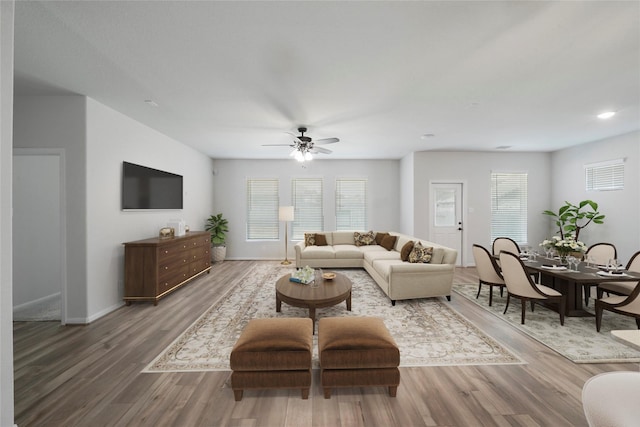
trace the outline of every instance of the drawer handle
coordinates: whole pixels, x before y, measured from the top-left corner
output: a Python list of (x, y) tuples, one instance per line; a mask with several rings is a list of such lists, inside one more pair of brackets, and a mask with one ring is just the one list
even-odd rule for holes
[(167, 254), (170, 252), (167, 250), (164, 251), (166, 255)]
[(163, 267), (166, 269), (164, 270), (168, 270), (168, 266)]

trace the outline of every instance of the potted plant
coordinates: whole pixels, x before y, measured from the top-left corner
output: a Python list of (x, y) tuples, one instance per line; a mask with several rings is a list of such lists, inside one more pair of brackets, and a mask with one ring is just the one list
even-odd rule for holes
[[(603, 224), (605, 216), (598, 212), (598, 204), (591, 200), (582, 200), (577, 206), (567, 201), (564, 206), (560, 207), (557, 213), (546, 209), (543, 214), (556, 218), (555, 224), (559, 227), (559, 232), (561, 240), (569, 237), (578, 242), (580, 230), (584, 228), (592, 222), (596, 224)], [(589, 208), (591, 210), (582, 210)]]
[(214, 262), (223, 261), (226, 256), (226, 233), (229, 231), (228, 226), (228, 221), (224, 218), (222, 213), (210, 216), (206, 221), (205, 230), (210, 232), (212, 248), (212, 258)]

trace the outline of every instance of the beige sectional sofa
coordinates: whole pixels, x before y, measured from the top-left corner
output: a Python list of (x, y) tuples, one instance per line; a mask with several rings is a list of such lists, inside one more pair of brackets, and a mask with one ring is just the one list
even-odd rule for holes
[[(392, 232), (388, 234), (398, 237), (391, 251), (377, 244), (356, 246), (353, 231), (336, 231), (332, 232), (317, 232), (325, 236), (327, 245), (323, 246), (307, 245), (302, 241), (295, 245), (296, 259), (296, 267), (333, 268), (363, 267), (392, 301), (394, 305), (396, 300), (444, 296), (450, 301), (457, 252), (456, 250), (410, 236)], [(402, 249), (408, 241), (421, 242), (422, 246), (433, 248), (433, 254), (429, 263), (411, 263), (400, 258)]]

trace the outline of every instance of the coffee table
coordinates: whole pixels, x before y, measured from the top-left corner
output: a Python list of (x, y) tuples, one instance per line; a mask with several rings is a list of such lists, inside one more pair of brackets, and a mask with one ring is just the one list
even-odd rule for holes
[(291, 306), (309, 309), (309, 316), (313, 323), (313, 329), (315, 334), (315, 317), (317, 308), (330, 307), (338, 304), (343, 301), (346, 301), (347, 310), (351, 312), (351, 297), (352, 283), (347, 277), (337, 272), (336, 277), (331, 280), (321, 279), (317, 286), (307, 285), (290, 281), (291, 274), (287, 274), (279, 279), (276, 284), (276, 312), (281, 312), (281, 304), (284, 302)]

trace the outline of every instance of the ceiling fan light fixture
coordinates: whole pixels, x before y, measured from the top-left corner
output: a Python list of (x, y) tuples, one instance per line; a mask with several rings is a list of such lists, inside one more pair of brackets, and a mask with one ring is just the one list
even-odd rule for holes
[(310, 152), (306, 152), (304, 155), (304, 160), (309, 161), (311, 161), (313, 158), (312, 154)]

